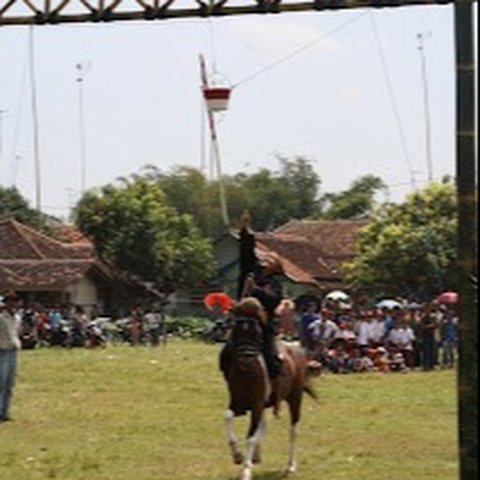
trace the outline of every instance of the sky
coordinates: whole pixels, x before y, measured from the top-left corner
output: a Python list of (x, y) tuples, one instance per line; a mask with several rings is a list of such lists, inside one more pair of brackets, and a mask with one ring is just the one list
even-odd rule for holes
[[(413, 188), (421, 188), (429, 179), (429, 161), (434, 180), (455, 173), (455, 106), (453, 6), (448, 5), (239, 16), (209, 19), (197, 18), (147, 22), (37, 26), (33, 28), (35, 79), (39, 132), (40, 185), (35, 178), (31, 99), (29, 75), (29, 26), (0, 27), (0, 185), (15, 186), (35, 206), (36, 191), (40, 191), (42, 211), (66, 219), (82, 190), (81, 171), (84, 166), (86, 188), (101, 186), (138, 171), (149, 163), (166, 172), (181, 165), (204, 169), (207, 175), (212, 175), (205, 110), (200, 84), (199, 55), (204, 54), (211, 80), (233, 88), (228, 111), (216, 115), (223, 173), (254, 172), (263, 167), (279, 171), (278, 157), (310, 159), (321, 180), (320, 193), (345, 191), (353, 181), (366, 174), (379, 175), (390, 188), (384, 200), (402, 201)], [(422, 75), (418, 35), (423, 35), (426, 76)], [(83, 103), (77, 78), (79, 63), (83, 69)], [(430, 128), (431, 158), (427, 157), (428, 124)], [(84, 126), (84, 161), (80, 130)], [(80, 118), (80, 102), (83, 106), (83, 124)]]

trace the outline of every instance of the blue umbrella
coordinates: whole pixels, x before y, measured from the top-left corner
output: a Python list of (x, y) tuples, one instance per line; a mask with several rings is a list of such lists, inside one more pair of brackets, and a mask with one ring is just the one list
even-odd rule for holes
[(385, 308), (391, 310), (395, 309), (396, 308), (402, 308), (402, 304), (399, 302), (395, 300), (391, 299), (384, 299), (382, 300), (376, 304), (377, 308)]

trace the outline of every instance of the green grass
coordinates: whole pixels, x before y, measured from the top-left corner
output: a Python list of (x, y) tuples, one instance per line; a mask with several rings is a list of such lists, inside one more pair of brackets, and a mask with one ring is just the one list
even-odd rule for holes
[[(0, 424), (0, 480), (38, 480), (48, 479), (71, 480), (235, 480), (241, 470), (230, 461), (223, 420), (228, 395), (217, 367), (219, 346), (190, 341), (173, 340), (166, 348), (151, 349), (142, 347), (112, 346), (102, 350), (76, 350), (48, 349), (21, 352), (18, 378), (12, 411), (14, 422)], [(324, 375), (314, 381), (320, 397), (319, 405), (307, 397), (304, 406), (299, 438), (297, 479), (302, 480), (411, 480), (453, 480), (458, 478), (456, 395), (456, 378), (452, 371), (379, 374)], [(264, 462), (255, 469), (255, 480), (278, 480), (286, 463), (288, 420), (287, 409), (283, 406), (281, 420), (274, 420), (269, 412), (267, 420), (267, 435), (263, 444)], [(245, 417), (236, 421), (237, 433), (243, 444), (247, 425)]]

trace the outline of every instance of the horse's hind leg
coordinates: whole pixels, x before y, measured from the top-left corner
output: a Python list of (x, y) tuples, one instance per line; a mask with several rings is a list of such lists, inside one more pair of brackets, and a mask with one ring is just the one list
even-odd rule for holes
[(289, 399), (290, 416), (291, 418), (289, 434), (289, 447), (288, 462), (287, 466), (286, 473), (292, 473), (296, 472), (297, 468), (296, 457), (296, 447), (298, 431), (298, 425), (300, 418), (300, 411), (302, 398), (301, 394), (299, 395), (294, 395), (293, 398)]
[(298, 429), (298, 422), (292, 425), (291, 423), (289, 434), (289, 455), (287, 467), (286, 472), (289, 473), (295, 473), (297, 469), (296, 456), (296, 444)]
[(231, 451), (233, 462), (238, 465), (243, 463), (244, 458), (241, 452), (239, 451), (237, 439), (235, 435), (233, 427), (234, 413), (232, 410), (228, 409), (225, 413), (224, 419), (225, 418), (227, 433), (228, 440)]

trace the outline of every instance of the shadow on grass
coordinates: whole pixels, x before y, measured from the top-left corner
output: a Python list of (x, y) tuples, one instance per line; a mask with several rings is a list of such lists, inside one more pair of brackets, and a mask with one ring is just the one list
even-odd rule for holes
[[(285, 472), (286, 471), (269, 471), (265, 472), (257, 471), (254, 470), (254, 476), (255, 480), (283, 480), (287, 478), (289, 478), (288, 477)], [(229, 477), (228, 478), (227, 480), (239, 480), (241, 477), (240, 472), (238, 475)]]

